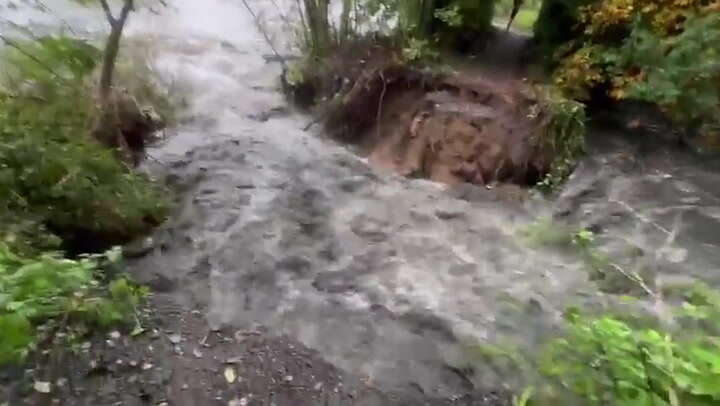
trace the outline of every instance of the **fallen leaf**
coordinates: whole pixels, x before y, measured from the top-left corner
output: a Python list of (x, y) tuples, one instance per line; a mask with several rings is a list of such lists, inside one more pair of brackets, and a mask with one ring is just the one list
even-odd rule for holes
[(131, 332), (130, 335), (131, 337), (135, 337), (141, 335), (145, 332), (145, 330), (141, 325), (137, 324)]
[(227, 367), (224, 372), (224, 376), (227, 382), (230, 383), (234, 383), (237, 377), (235, 370), (235, 369), (231, 367)]

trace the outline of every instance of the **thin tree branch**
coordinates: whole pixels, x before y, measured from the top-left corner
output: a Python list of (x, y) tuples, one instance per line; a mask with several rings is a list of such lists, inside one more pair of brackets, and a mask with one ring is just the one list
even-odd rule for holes
[(250, 6), (246, 0), (242, 0), (243, 4), (251, 15), (256, 26), (260, 32), (263, 36), (268, 45), (271, 49), (282, 65), (284, 67), (286, 67), (285, 59), (279, 53), (275, 47), (267, 31), (263, 28), (257, 15), (254, 11)]
[(118, 22), (117, 21), (114, 16), (113, 17), (112, 11), (107, 1), (108, 0), (99, 0), (107, 19), (111, 26), (116, 26), (114, 25)]
[(618, 265), (614, 263), (609, 263), (610, 267), (624, 276), (630, 280), (638, 284), (648, 295), (657, 300), (660, 299), (659, 295), (654, 292), (644, 281), (641, 276), (634, 272), (629, 272), (625, 270)]
[(124, 0), (124, 3), (119, 20), (116, 22), (122, 26), (124, 26), (130, 12), (134, 10), (134, 0)]

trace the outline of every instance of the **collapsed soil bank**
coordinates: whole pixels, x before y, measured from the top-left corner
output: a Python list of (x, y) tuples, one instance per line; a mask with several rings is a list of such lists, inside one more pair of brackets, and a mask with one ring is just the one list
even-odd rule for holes
[[(358, 145), (373, 166), (411, 177), (421, 177), (452, 185), (464, 183), (479, 185), (493, 185), (499, 183), (534, 185), (550, 170), (554, 156), (541, 134), (546, 118), (542, 112), (533, 88), (522, 80), (489, 78), (473, 72), (463, 72), (446, 75), (438, 75), (412, 68), (403, 63), (387, 62), (388, 58), (372, 55), (378, 51), (384, 55), (389, 51), (371, 50), (361, 61), (362, 68), (339, 76), (337, 72), (329, 76), (346, 84), (329, 103), (321, 108), (326, 110), (326, 128), (339, 139)], [(322, 83), (323, 78), (314, 78), (315, 83)], [(344, 60), (340, 66), (350, 63)]]

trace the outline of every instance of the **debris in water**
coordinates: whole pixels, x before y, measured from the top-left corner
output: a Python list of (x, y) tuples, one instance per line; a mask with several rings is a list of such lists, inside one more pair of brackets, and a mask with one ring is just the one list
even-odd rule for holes
[(234, 399), (229, 402), (228, 406), (246, 406), (248, 402), (246, 397), (244, 397), (240, 399)]
[(145, 331), (145, 330), (141, 325), (137, 324), (131, 332), (130, 335), (132, 337), (136, 337), (143, 334)]
[(237, 377), (235, 370), (233, 367), (226, 367), (224, 372), (224, 376), (227, 382), (231, 384), (234, 383)]
[(50, 382), (40, 381), (35, 381), (34, 386), (35, 391), (46, 394), (51, 392), (51, 386)]

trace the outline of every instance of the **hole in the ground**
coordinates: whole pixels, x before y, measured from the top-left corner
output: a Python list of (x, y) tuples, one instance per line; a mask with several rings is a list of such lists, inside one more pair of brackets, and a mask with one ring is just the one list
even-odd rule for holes
[(372, 165), (412, 177), (422, 177), (449, 184), (470, 183), (478, 185), (492, 185), (498, 183), (510, 183), (523, 186), (534, 185), (548, 172), (551, 158), (537, 136), (542, 120), (529, 114), (529, 107), (535, 104), (522, 81), (511, 79), (501, 83), (474, 75), (457, 74), (445, 77), (422, 73), (402, 65), (389, 64), (367, 68), (344, 98), (344, 103), (330, 114), (327, 125), (332, 131), (343, 132), (343, 139), (359, 146)]

